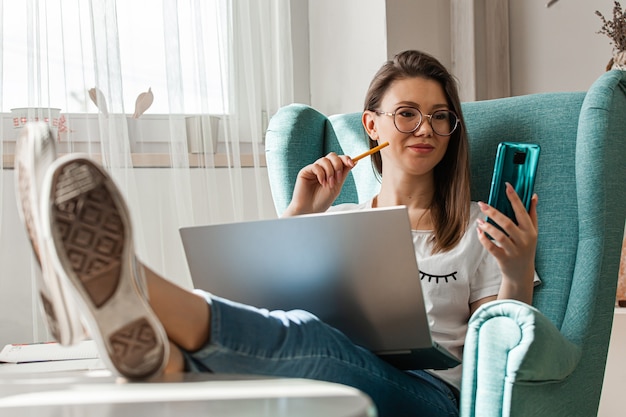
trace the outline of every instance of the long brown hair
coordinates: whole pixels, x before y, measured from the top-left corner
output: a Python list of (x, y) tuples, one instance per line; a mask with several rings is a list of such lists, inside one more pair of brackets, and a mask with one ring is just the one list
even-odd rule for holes
[[(363, 110), (378, 110), (384, 96), (392, 83), (401, 79), (420, 77), (438, 82), (444, 90), (449, 108), (459, 116), (459, 126), (450, 137), (447, 150), (443, 158), (434, 169), (435, 193), (430, 208), (434, 225), (433, 246), (433, 253), (448, 251), (458, 244), (464, 234), (469, 221), (470, 191), (469, 152), (465, 125), (458, 93), (456, 80), (436, 58), (423, 52), (410, 50), (398, 54), (391, 60), (386, 62), (375, 75), (368, 89)], [(380, 177), (383, 172), (382, 158), (378, 152), (370, 157), (376, 174)], [(369, 138), (370, 148), (375, 147), (378, 143)]]

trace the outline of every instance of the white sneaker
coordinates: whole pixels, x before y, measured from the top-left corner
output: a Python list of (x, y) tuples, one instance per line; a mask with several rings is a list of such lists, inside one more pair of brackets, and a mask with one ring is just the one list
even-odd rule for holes
[(46, 261), (47, 256), (41, 241), (41, 219), (39, 211), (39, 199), (42, 181), (47, 169), (56, 158), (55, 141), (47, 124), (43, 122), (33, 122), (25, 125), (21, 134), (16, 143), (15, 160), (15, 170), (17, 202), (20, 217), (27, 230), (33, 250), (41, 268), (41, 273), (37, 273), (36, 284), (42, 312), (46, 319), (47, 326), (53, 338), (63, 345), (72, 345), (86, 338), (85, 332), (77, 308), (73, 302), (72, 296), (68, 298), (57, 276)]
[(147, 292), (143, 270), (136, 259), (133, 244), (130, 216), (123, 197), (112, 179), (102, 167), (85, 156), (77, 155), (68, 155), (56, 160), (49, 169), (43, 183), (41, 208), (44, 239), (54, 267), (58, 274), (69, 283), (91, 334), (99, 349), (100, 356), (111, 370), (122, 376), (133, 379), (142, 379), (161, 374), (169, 354), (169, 345), (166, 333), (146, 299)]

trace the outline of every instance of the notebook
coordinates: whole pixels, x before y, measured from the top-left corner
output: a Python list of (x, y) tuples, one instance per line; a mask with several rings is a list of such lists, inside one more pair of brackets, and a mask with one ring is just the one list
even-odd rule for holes
[(349, 337), (353, 342), (366, 348), (400, 369), (445, 369), (459, 365), (460, 360), (432, 340), (424, 305), (419, 274), (406, 206), (361, 211), (335, 212), (265, 220), (187, 227), (181, 228), (180, 233), (194, 287), (205, 290), (224, 298), (262, 308), (283, 310), (302, 309), (314, 314)]

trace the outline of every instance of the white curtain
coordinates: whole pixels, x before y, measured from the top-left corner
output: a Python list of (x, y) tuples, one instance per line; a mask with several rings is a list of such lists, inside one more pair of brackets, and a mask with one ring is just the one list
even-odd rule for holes
[(182, 286), (192, 286), (177, 229), (185, 226), (266, 218), (275, 216), (264, 166), (263, 135), (269, 119), (279, 107), (293, 101), (292, 55), (289, 0), (34, 0), (14, 1), (0, 0), (1, 43), (0, 66), (0, 95), (1, 123), (0, 218), (0, 343), (48, 339), (33, 289), (34, 275), (39, 273), (22, 226), (17, 221), (12, 165), (12, 154), (22, 119), (45, 118), (58, 130), (58, 153), (83, 152), (104, 164), (127, 197), (134, 223), (135, 245), (140, 259)]

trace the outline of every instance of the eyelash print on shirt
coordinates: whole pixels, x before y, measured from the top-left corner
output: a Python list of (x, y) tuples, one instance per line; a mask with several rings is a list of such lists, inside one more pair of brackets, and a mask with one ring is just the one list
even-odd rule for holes
[(427, 273), (420, 270), (420, 280), (425, 280), (423, 279), (428, 278), (428, 282), (430, 282), (434, 279), (436, 284), (438, 284), (440, 280), (445, 280), (445, 283), (448, 283), (450, 278), (454, 279), (455, 281), (457, 280), (456, 275), (459, 271), (455, 271), (449, 274), (445, 275), (432, 275)]

